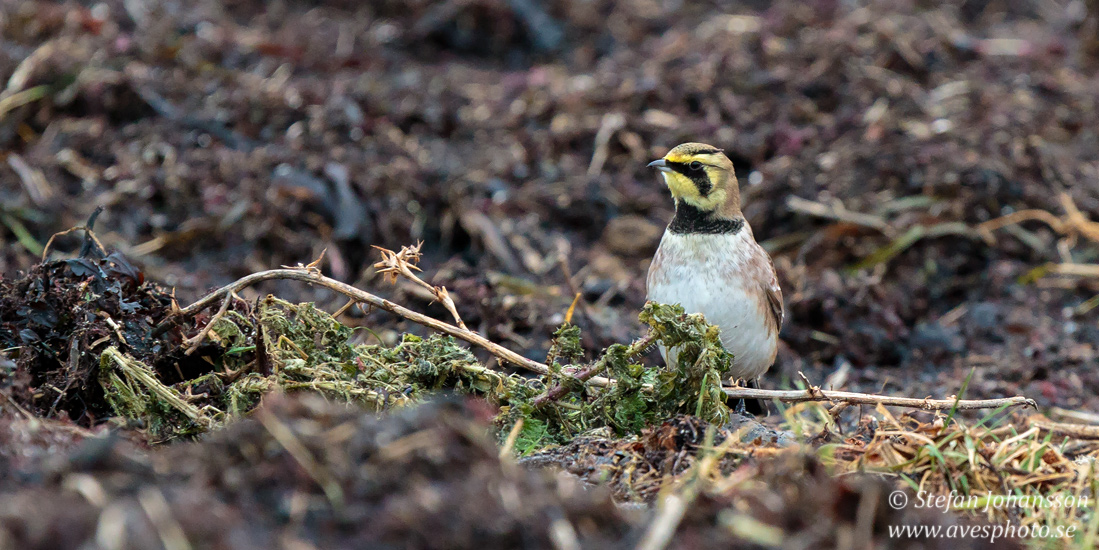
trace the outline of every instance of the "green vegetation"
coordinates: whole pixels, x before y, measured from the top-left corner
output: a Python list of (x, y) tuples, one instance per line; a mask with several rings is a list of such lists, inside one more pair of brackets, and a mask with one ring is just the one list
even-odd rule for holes
[[(258, 304), (253, 316), (230, 313), (217, 321), (210, 337), (226, 349), (215, 372), (182, 382), (165, 385), (153, 369), (110, 346), (101, 355), (99, 380), (116, 415), (144, 425), (154, 440), (164, 441), (204, 433), (249, 412), (266, 392), (312, 390), (341, 402), (358, 402), (375, 411), (408, 405), (447, 390), (482, 396), (500, 407), (496, 425), (501, 442), (521, 420), (521, 428), (514, 437), (513, 451), (521, 457), (576, 440), (577, 435), (592, 436), (630, 456), (633, 437), (680, 414), (691, 414), (715, 427), (728, 424), (729, 413), (720, 384), (732, 357), (721, 347), (717, 331), (699, 315), (685, 315), (681, 307), (647, 304), (639, 319), (651, 329), (654, 343), (679, 349), (678, 369), (653, 369), (639, 363), (640, 343), (611, 345), (592, 363), (583, 363), (580, 328), (566, 324), (556, 331), (547, 359), (551, 374), (533, 378), (486, 369), (468, 349), (449, 336), (405, 336), (394, 346), (351, 344), (353, 331), (310, 303), (292, 304), (270, 296)], [(1096, 494), (1094, 464), (1073, 460), (1073, 438), (1055, 438), (1035, 427), (1020, 432), (1002, 408), (971, 424), (951, 411), (928, 422), (907, 414), (896, 417), (880, 406), (873, 422), (860, 424), (857, 432), (814, 446), (808, 437), (835, 430), (834, 420), (821, 403), (801, 403), (782, 408), (780, 428), (800, 434), (804, 442), (783, 448), (723, 435), (723, 444), (702, 444), (692, 462), (717, 452), (707, 463), (702, 491), (745, 484), (719, 464), (738, 464), (755, 455), (816, 455), (832, 475), (871, 471), (892, 477), (897, 488), (934, 495), (957, 495), (948, 508), (993, 522), (1010, 520), (1032, 527), (1074, 526), (1074, 547), (1087, 547), (1096, 539), (1099, 526), (1091, 507), (996, 507), (995, 498), (1007, 495), (1073, 501)], [(600, 473), (632, 495), (663, 484), (638, 473), (605, 471)], [(602, 387), (580, 381), (576, 373), (598, 364), (615, 383)], [(535, 400), (560, 384), (566, 389), (559, 398), (537, 405)], [(621, 460), (641, 472), (648, 459), (639, 456)], [(684, 476), (698, 482), (699, 470)], [(728, 463), (716, 459), (724, 457), (740, 457)]]
[[(525, 422), (515, 447), (522, 454), (551, 444), (564, 442), (581, 433), (607, 429), (619, 435), (632, 434), (679, 413), (692, 413), (709, 422), (724, 423), (730, 415), (719, 384), (732, 358), (721, 346), (717, 331), (699, 315), (685, 315), (679, 306), (647, 305), (640, 319), (652, 328), (656, 342), (680, 349), (678, 369), (657, 371), (641, 365), (629, 345), (615, 344), (605, 350), (606, 373), (618, 382), (604, 389), (585, 385), (573, 376), (583, 368), (579, 328), (566, 324), (557, 331), (547, 359), (553, 370), (549, 376), (533, 379), (486, 369), (467, 348), (448, 336), (435, 335), (425, 338), (406, 334), (395, 347), (351, 344), (353, 331), (310, 303), (292, 304), (271, 296), (260, 302), (252, 318), (232, 312), (217, 320), (209, 337), (226, 349), (214, 373), (170, 385), (164, 384), (152, 368), (110, 346), (101, 356), (100, 382), (116, 415), (144, 424), (155, 438), (162, 441), (199, 434), (249, 411), (266, 391), (316, 390), (337, 401), (358, 402), (376, 411), (416, 402), (442, 390), (482, 395), (502, 408), (498, 424), (503, 432), (521, 418)], [(532, 402), (555, 384), (566, 384), (568, 393), (540, 408)]]

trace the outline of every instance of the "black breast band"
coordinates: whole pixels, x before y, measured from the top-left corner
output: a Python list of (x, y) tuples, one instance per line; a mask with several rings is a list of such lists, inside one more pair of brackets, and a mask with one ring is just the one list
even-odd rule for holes
[(670, 232), (678, 234), (735, 234), (743, 228), (744, 218), (729, 219), (720, 217), (714, 211), (703, 211), (681, 200), (677, 202), (675, 215), (669, 226)]

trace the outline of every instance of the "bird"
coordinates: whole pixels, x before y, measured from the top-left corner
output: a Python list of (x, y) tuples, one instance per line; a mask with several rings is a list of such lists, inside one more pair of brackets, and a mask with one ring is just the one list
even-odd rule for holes
[[(719, 327), (721, 344), (734, 356), (729, 374), (733, 380), (744, 380), (752, 387), (758, 387), (757, 379), (773, 365), (777, 355), (779, 334), (784, 318), (783, 298), (772, 259), (756, 241), (752, 229), (742, 213), (739, 188), (733, 164), (723, 150), (706, 144), (690, 142), (677, 145), (662, 158), (647, 164), (659, 171), (674, 200), (675, 212), (662, 237), (646, 276), (647, 300), (665, 304), (680, 304), (686, 313), (701, 313), (709, 323)], [(669, 368), (675, 366), (676, 350), (661, 347), (660, 352)], [(742, 414), (747, 411), (742, 399), (735, 409)], [(758, 411), (763, 412), (762, 403), (754, 403)]]

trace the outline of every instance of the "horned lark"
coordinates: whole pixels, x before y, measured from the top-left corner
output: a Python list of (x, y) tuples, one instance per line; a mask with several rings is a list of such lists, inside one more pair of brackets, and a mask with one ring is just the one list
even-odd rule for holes
[[(777, 351), (778, 334), (784, 317), (782, 296), (771, 258), (755, 240), (751, 229), (741, 211), (739, 190), (732, 163), (722, 150), (700, 143), (684, 143), (673, 148), (666, 156), (649, 164), (660, 171), (675, 201), (675, 214), (664, 234), (647, 274), (647, 299), (662, 303), (680, 303), (688, 313), (702, 313), (708, 322), (720, 327), (722, 344), (734, 355), (731, 377), (753, 382), (773, 364)], [(675, 365), (676, 351), (661, 349), (661, 353), (668, 365)]]

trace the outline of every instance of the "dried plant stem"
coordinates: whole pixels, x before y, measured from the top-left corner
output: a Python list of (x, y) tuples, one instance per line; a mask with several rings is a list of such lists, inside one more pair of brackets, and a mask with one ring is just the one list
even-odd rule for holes
[(235, 292), (230, 292), (225, 297), (220, 308), (201, 331), (194, 337), (186, 340), (187, 348), (184, 352), (185, 356), (193, 353), (209, 334), (220, 319), (226, 315), (231, 304), (235, 296)]
[(55, 233), (50, 237), (44, 247), (41, 254), (41, 263), (47, 262), (49, 252), (55, 239), (73, 232), (83, 230), (85, 233), (85, 244), (82, 248), (82, 256), (88, 251), (84, 250), (90, 248), (88, 244), (89, 241), (97, 246), (99, 251), (105, 251), (106, 249), (98, 239), (92, 230), (95, 222), (99, 215), (103, 210), (102, 205), (93, 211), (85, 225), (70, 228), (66, 230)]
[(344, 501), (343, 489), (331, 474), (316, 459), (308, 448), (300, 441), (291, 428), (282, 422), (270, 411), (264, 408), (259, 408), (254, 416), (268, 432), (321, 488), (334, 508), (338, 509), (342, 508)]
[(1048, 264), (1048, 273), (1062, 275), (1088, 277), (1095, 277), (1099, 276), (1099, 264), (1059, 263), (1061, 264)]
[(636, 547), (637, 550), (662, 550), (668, 546), (684, 516), (689, 504), (687, 499), (679, 495), (671, 494), (665, 498), (659, 503), (658, 510), (643, 537)]
[(107, 373), (110, 377), (117, 377), (117, 385), (127, 385), (140, 384), (162, 401), (183, 414), (204, 428), (208, 429), (214, 426), (215, 420), (204, 414), (201, 410), (182, 398), (179, 392), (162, 384), (153, 373), (149, 367), (126, 356), (113, 346), (106, 348), (102, 355), (103, 359), (111, 362), (111, 368), (119, 372), (121, 377), (114, 372)]
[(1048, 432), (1060, 436), (1068, 436), (1085, 440), (1094, 440), (1099, 439), (1099, 426), (1093, 425), (1036, 421), (1031, 424), (1043, 431)]
[(881, 395), (840, 391), (826, 391), (815, 387), (805, 390), (770, 390), (735, 387), (725, 387), (724, 391), (728, 397), (739, 399), (776, 399), (780, 401), (792, 403), (811, 401), (825, 401), (855, 404), (886, 405), (931, 410), (970, 409), (984, 409), (1023, 405), (1037, 408), (1036, 403), (1031, 399), (1021, 396), (992, 399), (970, 400), (917, 398), (886, 396)]
[(520, 417), (511, 428), (504, 444), (501, 448), (498, 455), (501, 460), (503, 460), (510, 456), (518, 437), (522, 430), (524, 422), (524, 418)]
[(786, 204), (788, 209), (818, 217), (830, 219), (875, 229), (891, 237), (896, 233), (883, 218), (879, 216), (857, 212), (846, 209), (842, 203), (836, 201), (831, 204), (826, 204), (794, 196), (789, 196)]
[[(344, 295), (358, 302), (390, 312), (432, 329), (455, 337), (485, 349), (502, 360), (539, 374), (547, 374), (551, 371), (547, 365), (526, 358), (483, 337), (476, 333), (424, 315), (342, 282), (324, 276), (314, 270), (305, 267), (268, 270), (246, 276), (207, 295), (183, 309), (162, 323), (172, 322), (178, 319), (192, 316), (212, 305), (220, 299), (230, 297), (242, 289), (264, 281), (280, 279), (301, 281), (324, 287)], [(592, 377), (588, 382), (601, 386), (609, 385), (611, 381), (602, 377)]]
[(1099, 223), (1088, 219), (1079, 209), (1067, 193), (1061, 192), (1058, 197), (1062, 207), (1065, 211), (1065, 215), (1059, 218), (1050, 212), (1038, 209), (1031, 209), (1019, 211), (984, 222), (977, 226), (977, 230), (988, 243), (994, 242), (993, 231), (1009, 225), (1013, 225), (1030, 220), (1039, 220), (1048, 225), (1056, 232), (1066, 237), (1073, 238), (1077, 236), (1082, 236), (1094, 242), (1099, 242)]
[[(264, 281), (280, 279), (300, 281), (324, 287), (349, 297), (357, 302), (387, 311), (437, 331), (444, 333), (485, 349), (501, 360), (533, 372), (545, 375), (551, 372), (547, 365), (524, 357), (476, 333), (424, 315), (342, 282), (323, 276), (313, 265), (301, 267), (269, 270), (248, 275), (205, 296), (162, 322), (162, 326), (196, 314), (220, 300), (232, 299), (234, 294), (245, 288)], [(815, 387), (805, 390), (768, 390), (734, 387), (723, 389), (730, 398), (776, 399), (785, 402), (826, 401), (859, 404), (878, 404), (932, 410), (997, 408), (1003, 406), (1027, 405), (1036, 408), (1035, 402), (1023, 396), (986, 400), (922, 399), (837, 391), (825, 391)], [(605, 359), (601, 359), (575, 377), (595, 386), (609, 386), (613, 380), (594, 374), (606, 367)], [(567, 391), (559, 384), (535, 400), (536, 406), (558, 398)], [(652, 344), (652, 334), (633, 342), (627, 352), (632, 357)]]

